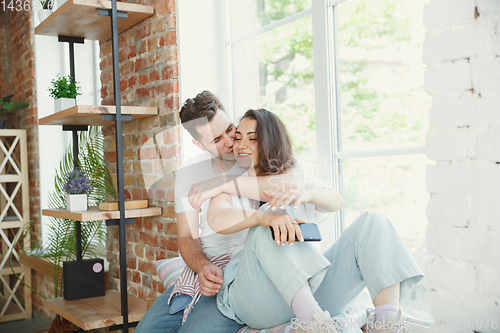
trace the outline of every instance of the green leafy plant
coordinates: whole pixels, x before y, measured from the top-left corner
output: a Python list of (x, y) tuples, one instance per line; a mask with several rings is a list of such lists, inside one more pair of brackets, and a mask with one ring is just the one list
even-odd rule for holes
[[(95, 206), (106, 199), (107, 194), (116, 201), (116, 195), (110, 174), (104, 163), (103, 135), (100, 127), (93, 126), (87, 131), (79, 132), (79, 149), (77, 162), (80, 170), (88, 175), (88, 183), (92, 188), (87, 195), (88, 206)], [(54, 286), (54, 297), (62, 296), (58, 292), (62, 290), (62, 279), (59, 279), (61, 266), (64, 261), (76, 260), (76, 247), (75, 224), (73, 220), (50, 217), (50, 226), (48, 236), (44, 243), (32, 244), (31, 249), (21, 249), (25, 254), (42, 258), (51, 263)], [(99, 255), (105, 242), (106, 228), (103, 220), (98, 220), (81, 223), (81, 240), (82, 256), (89, 257), (95, 257)], [(55, 190), (48, 195), (48, 205), (50, 209), (54, 209), (66, 207), (66, 193), (63, 188), (67, 176), (74, 171), (72, 145), (70, 144), (60, 164), (59, 170), (55, 171)], [(16, 236), (15, 241), (30, 236), (34, 221), (29, 221)]]
[(20, 109), (25, 108), (29, 106), (30, 105), (24, 102), (16, 102), (12, 101), (12, 99), (14, 95), (10, 95), (0, 99), (0, 115), (6, 114), (9, 115), (13, 114), (16, 109)]
[(52, 10), (53, 9), (54, 1), (52, 0), (41, 0), (40, 3), (42, 7), (42, 9), (48, 10)]
[(76, 98), (76, 96), (81, 95), (81, 88), (78, 81), (77, 83), (70, 75), (61, 77), (58, 73), (56, 80), (55, 78), (51, 82), (52, 87), (48, 87), (49, 95), (55, 99), (64, 98)]

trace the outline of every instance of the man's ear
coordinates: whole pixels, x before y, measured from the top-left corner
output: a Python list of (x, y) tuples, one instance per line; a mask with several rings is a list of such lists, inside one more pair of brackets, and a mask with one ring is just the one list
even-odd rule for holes
[(195, 139), (192, 139), (193, 144), (195, 145), (203, 151), (207, 151), (207, 150), (200, 142)]

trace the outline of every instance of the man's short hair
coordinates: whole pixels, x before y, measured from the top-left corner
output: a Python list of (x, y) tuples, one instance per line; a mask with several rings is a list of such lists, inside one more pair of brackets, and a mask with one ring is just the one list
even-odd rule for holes
[[(180, 112), (180, 116), (181, 122), (184, 127), (196, 140), (200, 141), (201, 137), (197, 130), (198, 125), (210, 121), (216, 114), (219, 109), (225, 111), (224, 107), (216, 96), (211, 92), (206, 90), (196, 95), (196, 97), (187, 99), (182, 106)], [(205, 119), (199, 119), (207, 117)]]

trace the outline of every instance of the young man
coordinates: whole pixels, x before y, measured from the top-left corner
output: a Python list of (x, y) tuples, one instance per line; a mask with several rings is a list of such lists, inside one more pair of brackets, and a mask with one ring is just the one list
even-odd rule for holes
[(182, 325), (183, 310), (170, 315), (172, 303), (167, 304), (174, 286), (165, 291), (153, 304), (136, 328), (136, 333), (175, 332), (208, 332), (229, 333), (236, 332), (243, 326), (222, 315), (217, 308), (216, 295), (222, 285), (223, 279), (222, 270), (207, 258), (214, 254), (204, 252), (216, 252), (220, 250), (217, 243), (219, 235), (210, 230), (206, 221), (206, 208), (203, 204), (206, 200), (224, 192), (257, 200), (270, 201), (263, 195), (263, 191), (273, 192), (299, 186), (303, 180), (300, 171), (294, 170), (282, 175), (261, 177), (257, 177), (257, 185), (254, 177), (241, 176), (245, 170), (237, 167), (232, 149), (236, 128), (226, 113), (223, 106), (215, 95), (208, 91), (203, 91), (194, 98), (188, 99), (181, 108), (180, 114), (181, 122), (194, 138), (192, 142), (204, 152), (181, 165), (176, 174), (175, 185), (175, 193), (177, 220), (177, 243), (182, 256), (187, 265), (198, 275), (201, 294), (205, 296), (200, 298), (189, 314), (186, 321)]

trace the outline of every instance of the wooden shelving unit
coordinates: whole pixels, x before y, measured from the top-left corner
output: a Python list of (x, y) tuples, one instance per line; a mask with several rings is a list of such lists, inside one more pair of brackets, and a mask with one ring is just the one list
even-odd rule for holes
[[(19, 280), (10, 279), (15, 275), (10, 266), (9, 257), (12, 252), (13, 270), (26, 284), (31, 284), (31, 270), (19, 263), (21, 252), (15, 249), (14, 235), (30, 220), (27, 145), (26, 130), (2, 129), (0, 133), (0, 260), (0, 322), (4, 322), (22, 319), (31, 319), (32, 311), (31, 291), (23, 286)], [(24, 289), (23, 297), (19, 299), (19, 290)], [(25, 248), (30, 246), (26, 239), (24, 244)]]
[[(67, 36), (82, 37), (91, 40), (107, 41), (112, 37), (110, 21), (109, 17), (97, 15), (97, 8), (111, 10), (111, 1), (105, 0), (67, 0), (52, 14), (35, 28), (35, 34), (53, 36)], [(128, 13), (128, 18), (118, 19), (118, 34), (142, 21), (148, 17), (154, 14), (154, 7), (150, 6), (126, 3), (122, 2), (117, 2), (117, 11)]]
[[(83, 125), (106, 126), (114, 125), (114, 121), (110, 120), (103, 120), (101, 115), (112, 115), (116, 114), (116, 106), (100, 106), (78, 105), (72, 107), (39, 119), (39, 125)], [(146, 107), (126, 106), (122, 106), (122, 114), (132, 115), (132, 120), (135, 120), (156, 115), (157, 115), (158, 111), (156, 107)]]
[(86, 212), (69, 212), (63, 209), (42, 209), (43, 215), (75, 220), (77, 233), (81, 222), (93, 220), (107, 220), (111, 225), (118, 224), (119, 231), (120, 267), (120, 292), (107, 290), (105, 296), (69, 301), (62, 298), (51, 299), (44, 302), (47, 307), (84, 330), (112, 326), (125, 332), (137, 322), (142, 318), (146, 311), (146, 302), (127, 295), (126, 254), (125, 224), (133, 222), (132, 218), (161, 215), (161, 207), (153, 207), (124, 210), (122, 134), (121, 122), (157, 115), (157, 108), (147, 107), (121, 106), (118, 51), (118, 34), (154, 14), (154, 7), (106, 0), (68, 0), (52, 14), (35, 28), (35, 33), (41, 35), (58, 36), (59, 42), (68, 42), (70, 47), (70, 75), (74, 78), (74, 43), (83, 43), (85, 39), (104, 41), (112, 39), (113, 51), (113, 81), (115, 106), (75, 106), (40, 119), (40, 125), (62, 125), (63, 129), (73, 131), (73, 141), (77, 139), (77, 131), (85, 130), (87, 125), (109, 126), (115, 124), (116, 143), (118, 200), (120, 211), (99, 211), (97, 207), (92, 207)]

